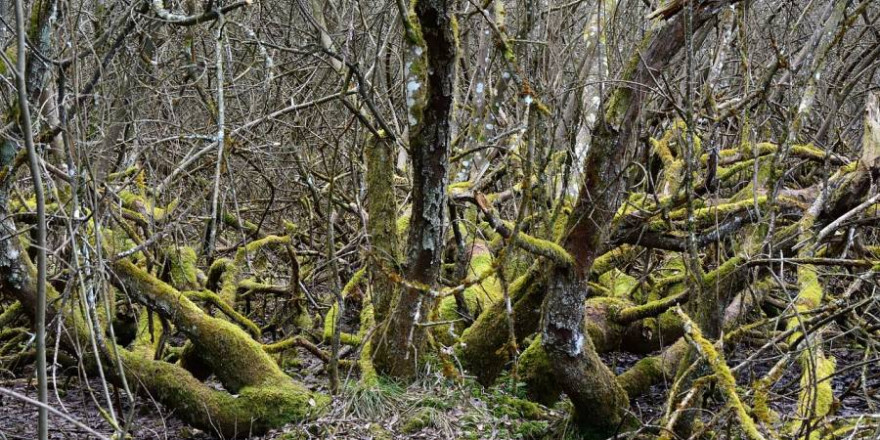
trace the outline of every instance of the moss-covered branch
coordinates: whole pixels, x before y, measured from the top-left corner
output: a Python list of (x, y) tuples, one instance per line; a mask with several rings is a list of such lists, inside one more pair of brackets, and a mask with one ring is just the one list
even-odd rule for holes
[(712, 343), (703, 337), (702, 333), (698, 326), (679, 307), (674, 310), (684, 323), (685, 333), (694, 348), (708, 363), (712, 369), (723, 393), (734, 412), (746, 436), (753, 440), (765, 440), (764, 435), (760, 433), (754, 421), (736, 391), (736, 382), (721, 353), (717, 351)]
[(672, 345), (663, 350), (659, 355), (642, 358), (632, 367), (616, 378), (631, 399), (643, 395), (649, 391), (652, 386), (665, 380), (674, 380), (680, 362), (687, 350), (687, 345), (683, 339), (679, 339)]

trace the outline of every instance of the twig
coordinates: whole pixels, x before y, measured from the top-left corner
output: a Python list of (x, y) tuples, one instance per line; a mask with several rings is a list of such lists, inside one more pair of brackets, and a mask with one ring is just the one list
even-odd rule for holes
[(39, 401), (38, 428), (38, 438), (44, 440), (48, 438), (48, 414), (47, 410), (48, 390), (46, 351), (46, 312), (47, 308), (46, 287), (47, 268), (46, 257), (46, 239), (47, 231), (44, 193), (39, 158), (37, 154), (33, 138), (26, 80), (26, 52), (24, 6), (22, 0), (15, 0), (15, 11), (17, 30), (17, 38), (16, 81), (20, 113), (20, 125), (24, 138), (35, 194), (37, 213), (37, 238), (36, 242), (37, 258), (37, 298), (35, 322), (36, 328), (38, 396)]

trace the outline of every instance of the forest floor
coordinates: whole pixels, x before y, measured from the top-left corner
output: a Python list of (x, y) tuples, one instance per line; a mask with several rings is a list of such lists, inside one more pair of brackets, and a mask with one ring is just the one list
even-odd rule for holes
[[(406, 388), (393, 384), (384, 384), (373, 390), (359, 388), (355, 377), (348, 377), (343, 393), (333, 400), (331, 409), (320, 418), (305, 424), (291, 425), (255, 438), (262, 440), (295, 440), (317, 438), (362, 439), (517, 439), (565, 438), (567, 407), (565, 400), (550, 409), (524, 400), (521, 388), (516, 390), (508, 377), (502, 377), (493, 388), (484, 389), (469, 378), (457, 383), (447, 379), (439, 372), (428, 372), (422, 380)], [(866, 362), (862, 352), (842, 347), (830, 351), (837, 360), (839, 374), (832, 381), (840, 415), (871, 413), (878, 403), (874, 394), (880, 387), (880, 362)], [(132, 418), (129, 431), (132, 439), (168, 439), (199, 440), (215, 438), (212, 434), (188, 427), (161, 406), (145, 397), (138, 397), (133, 409), (121, 394), (112, 388), (110, 394), (119, 415)], [(93, 379), (86, 383), (74, 376), (63, 376), (59, 373), (56, 386), (50, 388), (50, 402), (56, 408), (108, 436), (112, 434), (111, 426), (102, 418), (97, 402), (106, 407), (100, 382)], [(9, 397), (0, 396), (0, 440), (35, 439), (36, 412), (32, 406)], [(291, 375), (316, 390), (325, 391), (327, 381), (319, 361), (302, 351), (299, 358), (287, 362)], [(667, 384), (659, 384), (647, 395), (633, 401), (631, 410), (645, 425), (656, 424), (665, 404)], [(793, 412), (796, 403), (800, 372), (792, 369), (772, 389), (777, 394), (772, 408), (784, 414)], [(88, 439), (84, 431), (58, 417), (50, 416), (52, 439)], [(22, 378), (0, 379), (0, 386), (34, 398), (35, 392), (34, 381)], [(616, 373), (620, 373), (637, 361), (639, 356), (623, 353), (612, 353), (602, 357)], [(762, 375), (776, 362), (773, 355), (767, 357), (739, 375), (743, 383)], [(733, 354), (727, 362), (732, 366), (749, 355), (748, 350), (732, 350)], [(705, 404), (708, 410), (723, 408), (721, 399), (710, 398)]]

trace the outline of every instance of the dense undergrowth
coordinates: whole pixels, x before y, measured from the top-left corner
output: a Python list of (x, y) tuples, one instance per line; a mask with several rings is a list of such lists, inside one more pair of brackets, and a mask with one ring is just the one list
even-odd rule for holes
[[(369, 6), (359, 2), (208, 2), (207, 8), (154, 1), (111, 7), (84, 1), (88, 25), (71, 26), (50, 0), (30, 4), (28, 25), (0, 65), (0, 350), (0, 438), (32, 435), (26, 415), (35, 371), (51, 376), (50, 407), (92, 423), (106, 437), (334, 438), (852, 440), (875, 438), (880, 430), (880, 303), (876, 288), (880, 269), (880, 100), (875, 81), (880, 64), (880, 14), (874, 2), (603, 1), (545, 5), (535, 2), (422, 0)], [(89, 429), (55, 414), (51, 421), (61, 436), (85, 435)], [(548, 18), (578, 29), (573, 39), (548, 22)], [(31, 66), (15, 76), (10, 57)], [(93, 79), (79, 71), (95, 62)]]

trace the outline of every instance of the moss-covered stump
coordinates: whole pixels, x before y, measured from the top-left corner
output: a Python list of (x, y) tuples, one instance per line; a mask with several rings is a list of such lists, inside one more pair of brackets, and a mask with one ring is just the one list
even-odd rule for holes
[[(654, 385), (666, 379), (673, 380), (680, 362), (686, 351), (687, 347), (683, 339), (679, 338), (675, 343), (665, 349), (658, 355), (643, 358), (632, 367), (617, 377), (618, 382), (631, 399), (644, 394)], [(517, 378), (526, 385), (526, 392), (529, 399), (547, 406), (551, 405), (558, 401), (562, 390), (551, 374), (552, 366), (550, 361), (541, 345), (541, 338), (539, 334), (522, 353), (517, 364)], [(679, 320), (679, 331), (681, 325)]]

